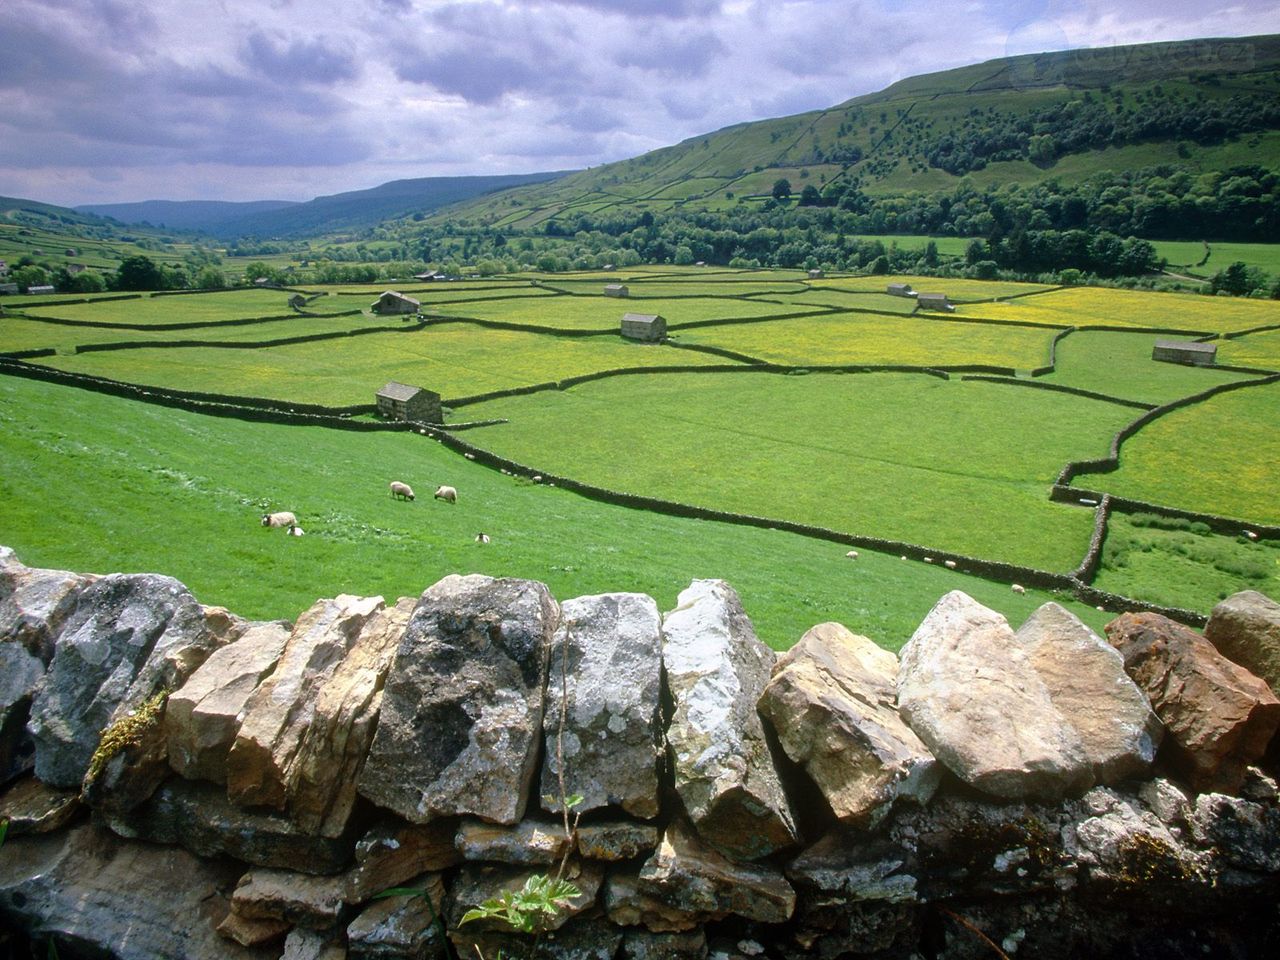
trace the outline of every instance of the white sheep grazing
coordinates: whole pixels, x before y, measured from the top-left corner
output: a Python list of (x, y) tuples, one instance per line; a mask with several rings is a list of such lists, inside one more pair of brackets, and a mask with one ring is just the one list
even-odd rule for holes
[(457, 503), (457, 492), (454, 487), (446, 485), (441, 485), (435, 492), (434, 499), (444, 500), (450, 503)]
[(292, 524), (286, 529), (286, 534), (290, 536), (299, 537), (304, 536), (305, 534), (302, 528), (296, 524)]
[(956, 562), (953, 560), (944, 560), (944, 566), (951, 570), (955, 570), (957, 566)]
[(475, 540), (477, 543), (484, 544), (488, 544), (491, 538), (485, 533), (481, 532), (476, 535)]
[(858, 559), (858, 552), (853, 550), (849, 550), (845, 555), (848, 559)]
[(261, 523), (263, 527), (289, 527), (297, 524), (297, 519), (294, 513), (285, 511), (267, 514), (263, 515)]
[(1017, 583), (1012, 583), (1011, 588), (1012, 592), (1019, 595), (1024, 595), (1026, 591), (1022, 585)]
[(415, 495), (412, 489), (409, 485), (399, 481), (392, 481), (389, 485), (390, 492), (392, 497), (411, 501), (415, 500)]

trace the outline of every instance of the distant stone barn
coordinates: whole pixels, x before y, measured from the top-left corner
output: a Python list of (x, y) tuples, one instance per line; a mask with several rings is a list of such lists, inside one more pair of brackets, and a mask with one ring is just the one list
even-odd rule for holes
[(436, 423), (443, 423), (440, 395), (436, 392), (390, 380), (376, 395), (377, 408), (379, 415), (387, 419)]
[(812, 269), (808, 271), (808, 278), (812, 280), (823, 279), (825, 275), (823, 270), (819, 269)]
[(644, 342), (658, 342), (666, 337), (666, 320), (660, 316), (632, 313), (628, 313), (622, 318), (620, 332), (623, 337)]
[(288, 305), (291, 309), (300, 310), (304, 309), (307, 305), (307, 299), (303, 294), (297, 293), (289, 297)]
[(371, 311), (376, 314), (385, 315), (417, 314), (420, 310), (421, 305), (419, 301), (395, 291), (385, 291), (371, 306)]
[(918, 307), (925, 310), (934, 310), (948, 312), (954, 312), (954, 307), (949, 301), (946, 294), (940, 293), (919, 293), (916, 298)]
[(1213, 366), (1216, 362), (1216, 345), (1210, 343), (1162, 340), (1158, 340), (1153, 347), (1152, 360), (1200, 366)]
[(890, 295), (902, 297), (914, 297), (916, 294), (912, 287), (909, 283), (889, 283), (885, 291)]
[(626, 298), (629, 296), (629, 290), (627, 286), (623, 284), (607, 284), (604, 288), (604, 295), (609, 297)]

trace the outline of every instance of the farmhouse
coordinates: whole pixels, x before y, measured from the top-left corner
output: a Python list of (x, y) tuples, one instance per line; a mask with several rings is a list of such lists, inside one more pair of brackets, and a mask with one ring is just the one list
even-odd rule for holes
[(808, 271), (808, 278), (812, 280), (824, 278), (824, 271), (820, 269), (812, 269)]
[(17, 294), (19, 290), (17, 283), (2, 283), (0, 286), (0, 294)]
[(55, 292), (54, 286), (46, 284), (40, 285), (32, 285), (27, 287), (27, 294), (31, 295), (42, 294), (51, 294)]
[(629, 291), (627, 286), (623, 284), (607, 284), (604, 288), (604, 295), (610, 297), (625, 298), (629, 296)]
[(661, 341), (666, 335), (666, 320), (660, 316), (631, 313), (627, 313), (622, 317), (620, 333), (623, 337), (640, 341), (653, 342)]
[(408, 420), (435, 423), (443, 422), (440, 394), (426, 389), (393, 381), (389, 381), (376, 395), (377, 410), (381, 417), (397, 420)]
[(1216, 345), (1208, 343), (1181, 341), (1157, 340), (1152, 351), (1152, 360), (1202, 366), (1213, 366), (1216, 361)]
[(407, 314), (417, 314), (420, 309), (420, 301), (394, 291), (385, 291), (371, 306), (371, 311), (376, 314), (384, 315)]
[(947, 296), (943, 293), (920, 293), (916, 296), (918, 308), (928, 310), (936, 310), (948, 312), (954, 311), (954, 306), (949, 303)]
[(917, 295), (909, 283), (889, 283), (885, 291), (890, 295), (905, 297), (913, 297)]
[(444, 274), (433, 271), (427, 271), (413, 275), (413, 279), (422, 282), (431, 282), (446, 279)]

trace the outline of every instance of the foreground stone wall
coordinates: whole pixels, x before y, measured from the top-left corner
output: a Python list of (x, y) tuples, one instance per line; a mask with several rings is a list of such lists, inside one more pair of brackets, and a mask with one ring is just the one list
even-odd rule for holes
[[(536, 581), (452, 576), (398, 603), (346, 596), (319, 601), (293, 622), (255, 623), (198, 603), (178, 581), (155, 575), (94, 576), (29, 568), (0, 547), (0, 816), (10, 824), (0, 855), (0, 925), (57, 944), (61, 957), (463, 958), (835, 958), (1273, 955), (1280, 933), (1280, 802), (1275, 782), (1280, 606), (1257, 593), (1238, 594), (1215, 611), (1204, 636), (1155, 614), (1123, 614), (1100, 637), (1059, 605), (1046, 604), (1018, 629), (958, 591), (942, 598), (897, 657), (838, 624), (819, 624), (781, 658), (760, 642), (730, 585), (696, 580), (665, 615), (649, 596), (620, 593), (558, 601)], [(537, 875), (561, 873), (580, 890), (535, 940), (496, 921), (460, 923), (467, 910)], [(564, 798), (583, 798), (566, 819)]]

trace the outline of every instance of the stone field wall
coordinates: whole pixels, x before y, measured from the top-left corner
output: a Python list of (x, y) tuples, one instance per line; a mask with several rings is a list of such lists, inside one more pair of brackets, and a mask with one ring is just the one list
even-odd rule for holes
[[(882, 958), (1275, 956), (1280, 942), (1280, 738), (1280, 606), (1259, 593), (1240, 593), (1216, 607), (1203, 634), (1155, 613), (1123, 613), (1101, 637), (1053, 602), (1017, 626), (958, 591), (942, 597), (897, 657), (838, 623), (818, 624), (782, 656), (761, 644), (731, 585), (695, 580), (665, 613), (650, 596), (622, 593), (558, 600), (538, 581), (450, 575), (414, 598), (323, 598), (291, 622), (252, 622), (198, 602), (180, 582), (157, 574), (93, 575), (29, 568), (0, 547), (0, 875), (0, 947), (16, 958), (53, 942), (61, 958), (552, 958), (570, 960)], [(494, 918), (463, 922), (464, 913), (541, 875), (570, 880), (576, 891), (527, 935)]]

